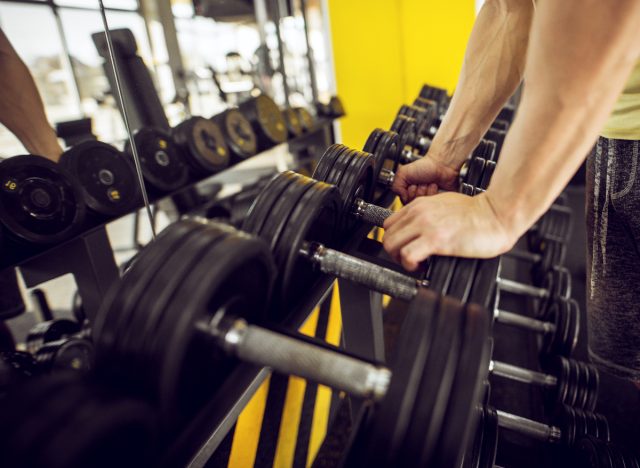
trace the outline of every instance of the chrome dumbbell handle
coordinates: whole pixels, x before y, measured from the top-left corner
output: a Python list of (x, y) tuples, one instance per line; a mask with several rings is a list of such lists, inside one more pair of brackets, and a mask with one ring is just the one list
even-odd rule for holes
[(378, 183), (383, 186), (386, 187), (391, 187), (393, 184), (395, 177), (395, 173), (392, 171), (388, 169), (384, 168), (382, 168), (378, 176)]
[(412, 277), (395, 271), (328, 248), (320, 244), (314, 243), (305, 243), (300, 254), (319, 267), (320, 271), (343, 279), (350, 280), (376, 291), (402, 300), (409, 301), (417, 294), (419, 287), (428, 286), (426, 281), (418, 280)]
[(496, 409), (499, 427), (519, 433), (544, 442), (556, 443), (561, 441), (562, 433), (560, 428), (548, 425), (519, 416), (507, 413)]
[(555, 387), (557, 384), (557, 378), (554, 376), (516, 366), (498, 361), (490, 361), (489, 373), (520, 382), (530, 384), (534, 384), (547, 387)]
[(248, 324), (245, 320), (236, 318), (227, 321), (219, 315), (210, 323), (201, 323), (197, 327), (214, 337), (222, 348), (229, 354), (237, 357), (244, 362), (272, 369), (283, 374), (295, 375), (332, 388), (375, 401), (382, 399), (386, 393), (391, 377), (391, 370), (347, 355), (260, 327)]
[(515, 294), (527, 295), (533, 297), (537, 298), (542, 299), (549, 297), (549, 291), (545, 289), (525, 284), (520, 283), (515, 281), (503, 278), (497, 278), (497, 285), (500, 291), (504, 291)]
[(494, 321), (510, 326), (527, 329), (532, 331), (546, 334), (549, 333), (554, 333), (556, 329), (555, 325), (552, 323), (535, 319), (511, 312), (496, 308), (494, 311)]
[(393, 214), (392, 210), (368, 203), (361, 199), (356, 199), (352, 208), (352, 213), (356, 218), (374, 226), (383, 227), (384, 221)]

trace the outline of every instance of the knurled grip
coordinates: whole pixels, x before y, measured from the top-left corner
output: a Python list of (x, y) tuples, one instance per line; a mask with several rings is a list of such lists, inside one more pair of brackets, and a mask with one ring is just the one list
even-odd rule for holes
[(361, 199), (356, 199), (353, 208), (353, 214), (359, 219), (374, 226), (383, 227), (384, 221), (393, 214), (392, 210), (380, 207), (376, 205), (370, 204)]
[(279, 373), (294, 375), (355, 395), (369, 399), (380, 400), (385, 394), (392, 374), (388, 369), (327, 349), (255, 326), (246, 326), (240, 332), (242, 336), (233, 347), (236, 355), (243, 361), (271, 368)]
[(316, 246), (310, 257), (313, 262), (318, 264), (322, 272), (363, 285), (368, 288), (395, 298), (407, 301), (412, 300), (418, 291), (418, 280), (407, 275), (402, 274), (392, 270), (322, 246)]

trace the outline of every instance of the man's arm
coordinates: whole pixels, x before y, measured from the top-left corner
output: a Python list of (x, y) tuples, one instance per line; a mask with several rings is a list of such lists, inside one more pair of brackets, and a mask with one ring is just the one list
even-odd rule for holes
[(517, 239), (551, 204), (564, 188), (583, 161), (605, 123), (631, 72), (640, 57), (640, 3), (636, 0), (564, 0), (541, 2), (532, 31), (530, 51), (527, 59), (524, 91), (517, 116), (504, 143), (502, 154), (487, 196), (502, 224)]
[(418, 262), (433, 254), (486, 258), (505, 252), (550, 205), (562, 190), (580, 165), (604, 124), (640, 55), (640, 3), (636, 0), (545, 0), (539, 2), (532, 28), (526, 66), (524, 92), (518, 112), (504, 144), (500, 160), (488, 192), (475, 197), (467, 197), (453, 192), (417, 199), (386, 220), (385, 249), (408, 268), (415, 268)]
[(521, 81), (523, 73), (529, 35), (534, 7), (532, 0), (487, 0), (480, 11), (470, 37), (457, 87), (447, 112), (426, 157), (414, 163), (400, 167), (395, 179), (393, 188), (406, 204), (417, 196), (434, 195), (439, 189), (452, 190), (456, 188), (459, 168), (478, 143), (504, 104), (513, 93)]
[(533, 0), (487, 0), (480, 10), (469, 40), (458, 84), (449, 107), (429, 151), (429, 156), (435, 157), (457, 170), (477, 145), (505, 103), (514, 92), (522, 80), (531, 24), (534, 8)]
[(43, 104), (35, 83), (27, 67), (19, 57), (3, 32), (0, 29), (0, 73), (2, 86), (0, 86), (0, 123), (4, 124), (21, 142), (28, 152), (47, 157), (55, 161), (60, 157), (62, 150), (53, 129), (47, 120)]

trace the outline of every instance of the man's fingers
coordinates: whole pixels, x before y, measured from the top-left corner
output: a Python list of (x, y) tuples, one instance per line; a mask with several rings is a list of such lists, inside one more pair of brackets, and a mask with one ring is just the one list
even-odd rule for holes
[(424, 235), (422, 235), (405, 244), (401, 249), (399, 253), (402, 266), (409, 271), (413, 271), (417, 269), (420, 263), (429, 257), (432, 253), (432, 247)]
[(421, 232), (410, 224), (395, 229), (390, 232), (386, 230), (383, 240), (383, 245), (388, 254), (398, 262), (400, 259), (400, 250), (407, 244), (420, 236)]

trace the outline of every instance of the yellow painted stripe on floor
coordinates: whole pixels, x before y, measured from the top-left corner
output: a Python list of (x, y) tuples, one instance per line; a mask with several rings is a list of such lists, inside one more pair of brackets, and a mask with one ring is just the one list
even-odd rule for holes
[[(306, 380), (293, 376), (289, 378), (282, 417), (280, 425), (276, 450), (273, 466), (276, 468), (285, 468), (293, 465), (298, 438), (298, 432), (306, 387)], [(316, 307), (308, 319), (299, 330), (303, 334), (310, 336), (314, 336), (316, 331), (320, 308)]]
[[(329, 419), (332, 391), (329, 387), (319, 385), (314, 408), (313, 420), (307, 457), (307, 466), (311, 466), (322, 444), (326, 435)], [(337, 346), (340, 344), (342, 332), (342, 325), (338, 282), (335, 282), (332, 293), (326, 337), (326, 341), (330, 344)]]
[(262, 384), (239, 416), (237, 422), (228, 463), (228, 468), (246, 468), (254, 465), (266, 403), (270, 379), (270, 375)]

